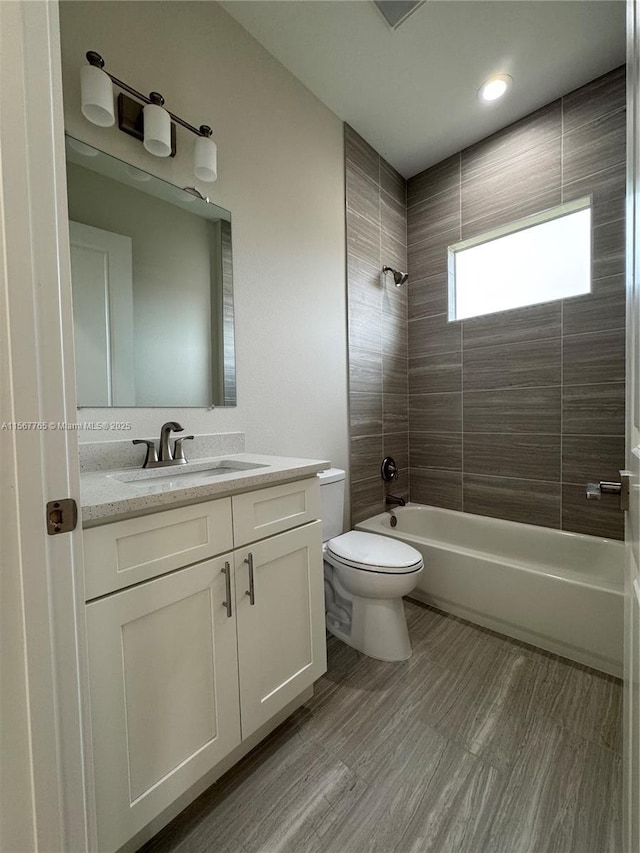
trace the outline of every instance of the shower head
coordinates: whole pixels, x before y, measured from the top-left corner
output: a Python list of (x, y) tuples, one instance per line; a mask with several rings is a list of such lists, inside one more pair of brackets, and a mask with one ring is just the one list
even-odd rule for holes
[(392, 273), (394, 281), (396, 287), (400, 287), (407, 282), (408, 278), (408, 273), (398, 271), (388, 266), (383, 266), (383, 274)]

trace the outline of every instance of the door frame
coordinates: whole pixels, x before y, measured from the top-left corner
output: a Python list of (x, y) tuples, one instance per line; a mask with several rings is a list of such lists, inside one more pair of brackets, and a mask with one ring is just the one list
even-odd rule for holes
[(69, 243), (67, 220), (61, 61), (57, 0), (0, 2), (0, 123), (4, 129), (0, 153), (0, 422), (34, 424), (29, 429), (2, 429), (0, 540), (2, 548), (0, 615), (2, 682), (0, 689), (0, 712), (3, 718), (0, 767), (1, 803), (0, 845), (5, 849), (83, 851), (95, 849), (88, 722), (81, 531), (47, 536), (45, 506), (48, 501), (71, 496), (80, 506), (77, 432), (56, 426), (76, 422)]

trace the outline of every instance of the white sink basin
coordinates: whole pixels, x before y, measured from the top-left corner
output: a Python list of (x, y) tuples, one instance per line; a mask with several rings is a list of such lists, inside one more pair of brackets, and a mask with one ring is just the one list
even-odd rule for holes
[(112, 478), (136, 488), (143, 489), (147, 491), (167, 491), (202, 482), (215, 478), (236, 474), (267, 467), (266, 465), (236, 460), (221, 460), (215, 463), (190, 463), (180, 466), (173, 466), (145, 469), (139, 469), (135, 471), (109, 475)]

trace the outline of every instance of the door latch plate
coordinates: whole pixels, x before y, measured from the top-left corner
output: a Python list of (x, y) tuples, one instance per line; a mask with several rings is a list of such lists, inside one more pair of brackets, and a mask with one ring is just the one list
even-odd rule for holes
[(77, 506), (75, 499), (67, 498), (48, 502), (46, 510), (47, 512), (47, 531), (49, 535), (55, 535), (59, 533), (71, 532), (76, 528), (78, 515)]

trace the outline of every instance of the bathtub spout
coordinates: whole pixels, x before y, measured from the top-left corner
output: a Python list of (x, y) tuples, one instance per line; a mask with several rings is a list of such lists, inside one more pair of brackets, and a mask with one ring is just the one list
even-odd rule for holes
[(387, 494), (385, 500), (385, 504), (387, 507), (392, 506), (400, 506), (402, 507), (406, 505), (406, 501), (403, 497)]

